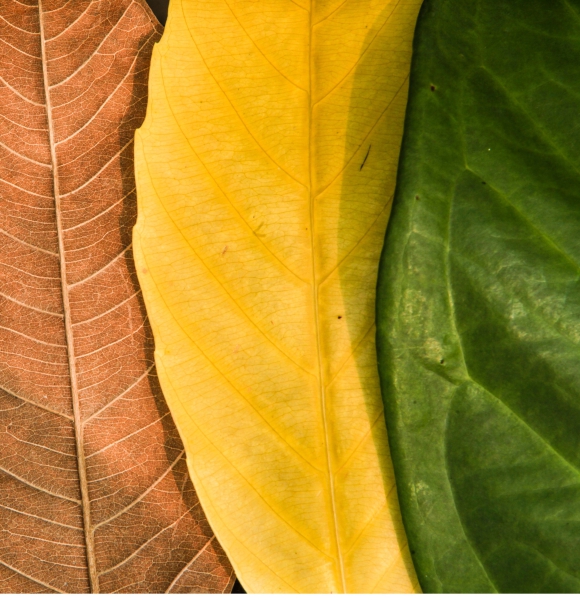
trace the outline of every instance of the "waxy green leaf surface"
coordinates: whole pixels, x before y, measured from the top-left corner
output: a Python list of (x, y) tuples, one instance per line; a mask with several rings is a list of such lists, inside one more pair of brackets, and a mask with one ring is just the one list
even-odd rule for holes
[(422, 588), (429, 592), (580, 592), (580, 30), (580, 2), (533, 0), (426, 0), (418, 24), (407, 117), (396, 196), (381, 267), (378, 300), (379, 365), (403, 517)]

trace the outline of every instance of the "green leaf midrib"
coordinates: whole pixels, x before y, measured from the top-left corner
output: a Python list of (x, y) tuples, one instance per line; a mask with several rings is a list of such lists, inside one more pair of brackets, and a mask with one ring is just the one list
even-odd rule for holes
[(575, 432), (580, 414), (578, 364), (580, 291), (580, 245), (576, 233), (580, 227), (580, 157), (578, 104), (580, 97), (580, 0), (551, 3), (546, 0), (425, 0), (417, 30), (406, 128), (393, 211), (381, 267), (378, 332), (381, 381), (404, 517), (421, 583), (427, 592), (528, 591), (579, 590), (578, 552), (580, 480), (580, 446)]
[[(580, 469), (575, 465), (567, 460), (542, 434), (537, 431), (506, 402), (474, 378), (470, 372), (465, 355), (463, 342), (458, 327), (452, 290), (450, 281), (451, 233), (451, 221), (453, 209), (453, 198), (449, 202), (449, 215), (447, 225), (447, 233), (444, 244), (445, 250), (445, 287), (447, 294), (450, 311), (450, 319), (465, 372), (465, 382), (476, 386), (494, 399), (511, 414), (516, 418), (518, 422), (546, 447), (549, 452), (563, 463), (565, 467), (572, 469), (580, 482)], [(500, 593), (499, 588), (486, 567), (484, 561), (476, 546), (473, 542), (464, 522), (462, 512), (458, 506), (455, 487), (449, 475), (450, 471), (447, 452), (448, 442), (448, 428), (450, 411), (448, 412), (444, 432), (444, 456), (447, 480), (449, 485), (456, 512), (465, 538), (495, 593)], [(519, 210), (501, 193), (494, 187), (490, 185), (491, 189), (505, 202), (514, 209), (525, 224), (540, 234), (544, 240), (548, 243), (570, 262), (580, 274), (580, 266), (573, 260)], [(546, 557), (548, 561), (559, 569), (573, 577), (574, 576), (554, 563), (552, 559)], [(468, 167), (466, 162), (465, 169), (478, 177), (480, 176), (472, 169)], [(553, 328), (554, 326), (546, 321), (544, 316), (535, 312), (541, 319)], [(543, 556), (545, 555), (536, 548), (532, 548)], [(456, 382), (454, 387), (459, 387)]]

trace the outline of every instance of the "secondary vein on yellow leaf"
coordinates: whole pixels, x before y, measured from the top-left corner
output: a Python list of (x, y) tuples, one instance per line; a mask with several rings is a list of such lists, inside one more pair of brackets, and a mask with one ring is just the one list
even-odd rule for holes
[(333, 474), (335, 477), (340, 471), (346, 467), (349, 462), (354, 456), (358, 450), (369, 437), (376, 425), (380, 423), (385, 409), (381, 408), (367, 431), (357, 444), (343, 460), (343, 463)]
[(345, 161), (343, 166), (332, 180), (315, 194), (317, 198), (327, 191), (339, 178), (353, 161), (360, 149), (372, 134), (385, 114), (386, 114), (389, 109), (407, 83), (408, 77), (407, 76), (391, 100), (376, 120), (373, 125), (360, 143), (359, 147), (355, 150), (349, 159)]
[(197, 44), (191, 31), (184, 12), (183, 11), (183, 3), (181, 6), (185, 26), (192, 41), (206, 69), (226, 99), (237, 116), (240, 122), (250, 136), (262, 151), (266, 157), (289, 177), (303, 187), (309, 187), (300, 181), (274, 159), (255, 136), (252, 132), (231, 100), (228, 95), (220, 84), (217, 78), (209, 67), (206, 60)]
[(326, 390), (324, 384), (321, 349), (318, 289), (315, 248), (316, 244), (315, 231), (315, 203), (316, 197), (313, 192), (314, 170), (313, 150), (314, 142), (313, 112), (314, 108), (313, 98), (314, 80), (313, 26), (312, 19), (315, 0), (311, 0), (309, 16), (309, 91), (308, 100), (309, 104), (308, 117), (308, 171), (309, 183), (308, 187), (309, 199), (311, 252), (312, 264), (312, 298), (313, 302), (319, 389), (324, 440), (326, 463), (332, 518), (332, 523), (342, 592), (347, 593), (345, 572), (338, 529), (338, 519), (335, 496), (333, 471), (330, 450), (330, 437), (326, 411)]
[[(227, 201), (238, 216), (244, 226), (248, 228), (251, 233), (258, 241), (263, 248), (287, 271), (295, 278), (307, 285), (310, 284), (289, 268), (265, 243), (260, 237), (255, 235), (255, 231), (239, 211), (233, 202), (220, 185), (218, 181), (213, 175), (205, 163), (197, 153), (189, 138), (182, 129), (181, 125), (174, 112), (173, 107), (167, 95), (167, 87), (165, 83), (163, 65), (161, 63), (160, 70), (161, 78), (163, 83), (162, 87), (167, 105), (171, 113), (172, 117), (184, 139), (193, 153), (223, 197)], [(156, 193), (157, 197), (160, 199), (160, 195)]]
[(329, 278), (333, 273), (337, 271), (340, 267), (356, 250), (363, 242), (373, 229), (380, 218), (390, 205), (393, 199), (392, 195), (382, 208), (368, 228), (353, 247), (351, 247), (344, 257), (323, 277), (319, 283), (321, 287)]
[[(385, 501), (381, 506), (371, 517), (367, 522), (360, 532), (353, 541), (345, 553), (345, 556), (349, 555), (356, 547), (358, 541), (363, 538), (365, 533), (372, 524), (381, 514), (387, 510), (387, 504)], [(394, 484), (391, 489), (392, 491), (394, 488)], [(398, 553), (394, 555), (397, 557)]]
[[(317, 546), (302, 533), (270, 504), (266, 499), (256, 488), (249, 479), (247, 479), (239, 469), (228, 458), (203, 431), (201, 428), (197, 428), (199, 432), (208, 442), (238, 474), (248, 485), (272, 512), (275, 515), (313, 548), (329, 559), (333, 558)], [(188, 412), (186, 407), (183, 408)]]
[(201, 257), (191, 242), (174, 220), (165, 206), (161, 201), (161, 197), (158, 193), (151, 177), (151, 185), (157, 196), (159, 201), (178, 234), (184, 241), (202, 265), (210, 277), (212, 277), (230, 299), (235, 306), (239, 309), (245, 319), (254, 326), (259, 333), (279, 352), (295, 366), (308, 375), (313, 375), (299, 364), (289, 355), (268, 335), (262, 329), (247, 313), (238, 301), (232, 295), (220, 279), (212, 270)]
[(325, 21), (329, 18), (344, 6), (348, 1), (349, 0), (343, 0), (338, 6), (333, 9), (326, 15), (318, 21), (312, 25), (314, 26), (312, 27), (316, 27), (320, 24)]
[[(300, 592), (295, 587), (284, 579), (262, 560), (257, 554), (252, 551), (251, 547), (238, 537), (232, 529), (223, 521), (221, 521), (224, 528), (227, 529), (231, 536), (242, 546), (259, 562), (277, 578), (285, 583), (297, 593)], [(215, 507), (212, 501), (211, 496), (205, 489), (202, 478), (198, 478), (195, 484), (197, 490), (203, 490), (208, 504), (212, 507), (214, 514), (219, 514), (219, 512)], [(253, 591), (243, 580), (242, 582), (245, 590), (249, 593), (253, 593)], [(173, 387), (170, 381), (169, 384)], [(235, 563), (233, 565), (235, 569)]]
[(308, 9), (298, 3), (294, 0), (290, 0), (290, 2), (294, 4), (303, 10), (307, 11)]
[(353, 71), (360, 63), (375, 41), (379, 36), (381, 32), (387, 24), (401, 1), (402, 0), (398, 0), (387, 17), (384, 22), (373, 37), (369, 42), (364, 50), (360, 53), (355, 62), (341, 79), (336, 82), (332, 88), (328, 91), (313, 104), (316, 106), (326, 98), (331, 95), (334, 90), (338, 88), (341, 84)]
[[(373, 587), (370, 593), (375, 593), (375, 591), (387, 573), (394, 569), (400, 563), (404, 562), (403, 557), (405, 550), (408, 546), (407, 542), (403, 542), (400, 546), (400, 552), (396, 556), (392, 562), (387, 565), (383, 571), (381, 576)], [(413, 593), (421, 593), (421, 589), (418, 587), (418, 583), (416, 579), (412, 589)], [(394, 485), (392, 490), (394, 489)]]
[(276, 67), (250, 35), (237, 16), (231, 7), (228, 1), (224, 0), (225, 3), (235, 19), (238, 23), (240, 27), (258, 51), (269, 64), (285, 79), (291, 84), (295, 87), (307, 93), (309, 91), (294, 82), (279, 69)]
[(97, 572), (94, 539), (91, 518), (91, 512), (86, 463), (84, 451), (84, 431), (81, 416), (74, 344), (67, 277), (66, 260), (60, 200), (60, 193), (55, 140), (52, 118), (52, 111), (47, 66), (46, 46), (44, 36), (44, 17), (42, 7), (42, 0), (38, 0), (38, 7), (44, 90), (52, 167), (55, 210), (59, 251), (61, 283), (65, 330), (73, 412), (79, 483), (86, 549), (86, 556), (90, 589), (92, 593), (99, 593), (99, 582)]
[[(209, 363), (226, 382), (248, 405), (257, 415), (274, 433), (282, 442), (286, 445), (300, 458), (314, 470), (320, 472), (320, 470), (314, 465), (295, 448), (288, 441), (264, 416), (242, 392), (217, 365), (217, 361), (212, 360), (185, 329), (179, 320), (175, 315), (172, 309), (166, 302), (164, 296), (158, 291), (159, 296), (165, 305), (169, 314), (171, 315), (176, 325), (199, 351)], [(153, 178), (150, 178), (151, 186), (159, 201), (159, 205), (163, 208), (173, 225), (181, 234), (185, 238), (167, 210), (158, 193), (153, 182)], [(189, 241), (185, 239), (188, 245), (192, 246)], [(157, 287), (155, 280), (152, 280), (153, 284)], [(254, 323), (243, 313), (249, 321)], [(219, 279), (215, 278), (220, 284)], [(144, 158), (146, 166), (147, 161)]]
[(348, 356), (341, 364), (337, 370), (332, 376), (329, 382), (325, 386), (327, 389), (330, 388), (342, 370), (346, 365), (355, 355), (359, 348), (373, 330), (375, 326), (375, 321), (373, 320), (372, 324), (368, 329), (361, 337), (357, 343), (352, 347), (351, 351)]

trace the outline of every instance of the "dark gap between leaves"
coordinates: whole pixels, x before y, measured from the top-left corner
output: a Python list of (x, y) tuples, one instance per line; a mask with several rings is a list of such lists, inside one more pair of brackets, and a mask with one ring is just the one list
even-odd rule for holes
[(167, 18), (169, 0), (146, 0), (147, 3), (156, 17), (162, 25), (165, 25)]

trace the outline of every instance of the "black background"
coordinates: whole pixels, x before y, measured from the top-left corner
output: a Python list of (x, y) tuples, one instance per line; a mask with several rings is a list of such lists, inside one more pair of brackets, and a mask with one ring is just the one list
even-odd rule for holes
[(167, 12), (168, 8), (169, 0), (146, 0), (152, 10), (159, 21), (160, 21), (164, 26), (167, 18)]

